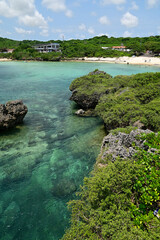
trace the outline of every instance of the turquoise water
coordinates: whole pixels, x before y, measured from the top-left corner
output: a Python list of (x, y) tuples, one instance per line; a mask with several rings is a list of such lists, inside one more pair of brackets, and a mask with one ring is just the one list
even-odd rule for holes
[(97, 68), (105, 71), (113, 75), (122, 74), (131, 74), (141, 72), (156, 71), (160, 71), (159, 67), (151, 67), (111, 64), (99, 63), (71, 63), (67, 62), (63, 63), (45, 63), (37, 62), (33, 63), (15, 62), (10, 62), (4, 63), (0, 62), (0, 103), (4, 103), (9, 100), (18, 99), (23, 99), (24, 103), (28, 106), (29, 111), (25, 119), (24, 124), (7, 133), (0, 134), (0, 240), (57, 240), (61, 238), (65, 230), (69, 225), (69, 213), (66, 206), (67, 202), (75, 197), (75, 192), (79, 190), (80, 183), (82, 184), (84, 176), (88, 175), (92, 168), (99, 150), (104, 133), (103, 123), (98, 118), (83, 118), (75, 116), (74, 112), (76, 108), (75, 104), (69, 101), (70, 93), (68, 88), (72, 80), (77, 77), (81, 76)]

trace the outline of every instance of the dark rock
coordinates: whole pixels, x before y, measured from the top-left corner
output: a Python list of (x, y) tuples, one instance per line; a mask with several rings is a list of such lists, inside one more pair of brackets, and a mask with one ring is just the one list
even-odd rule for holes
[(13, 101), (10, 101), (5, 104), (0, 104), (0, 129), (6, 129), (14, 127), (18, 124), (22, 123), (25, 116), (28, 110), (21, 100), (17, 100)]
[(77, 94), (77, 91), (73, 91), (72, 93), (72, 97), (71, 95), (70, 100), (74, 101), (80, 106), (84, 109), (86, 110), (87, 109), (94, 109), (98, 103), (98, 102), (100, 98), (101, 94), (99, 94), (93, 93), (93, 94), (89, 96), (86, 94)]
[(137, 136), (143, 133), (147, 134), (152, 132), (149, 130), (144, 130), (138, 129), (130, 132), (130, 134), (128, 134), (120, 132), (116, 135), (110, 134), (104, 137), (101, 148), (101, 159), (103, 160), (107, 159), (108, 156), (110, 160), (114, 162), (115, 161), (117, 157), (123, 158), (123, 159), (132, 157), (136, 152), (137, 152), (136, 147), (145, 148), (145, 144), (144, 146), (145, 141), (141, 140), (142, 139), (137, 138)]
[(75, 101), (80, 107), (81, 108), (85, 110), (91, 109), (95, 109), (95, 108), (98, 103), (100, 98), (104, 95), (108, 94), (112, 91), (112, 87), (108, 87), (108, 82), (110, 82), (112, 78), (112, 76), (103, 71), (100, 71), (96, 69), (95, 71), (91, 72), (87, 75), (76, 79), (71, 83), (70, 87), (69, 87), (72, 92), (72, 97), (71, 95), (70, 100)]

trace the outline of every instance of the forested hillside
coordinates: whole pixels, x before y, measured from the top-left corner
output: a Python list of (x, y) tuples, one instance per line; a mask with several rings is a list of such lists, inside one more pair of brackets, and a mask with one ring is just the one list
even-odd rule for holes
[[(5, 38), (0, 38), (0, 52), (1, 52), (6, 48), (15, 48), (16, 53), (5, 55), (5, 57), (9, 57), (16, 59), (32, 60), (36, 59), (43, 60), (52, 60), (56, 58), (54, 57), (66, 58), (89, 57), (112, 57), (129, 56), (136, 55), (138, 56), (145, 53), (148, 50), (152, 52), (153, 54), (158, 56), (160, 52), (160, 36), (155, 36), (139, 38), (140, 37), (132, 38), (129, 37), (125, 38), (121, 37), (117, 38), (104, 36), (98, 37), (99, 36), (88, 39), (80, 40), (66, 40), (62, 41), (58, 40), (57, 41), (51, 40), (47, 42), (43, 42), (34, 40), (34, 41), (29, 40), (17, 41)], [(52, 42), (58, 42), (61, 47), (61, 54), (57, 53), (47, 54), (45, 52), (45, 55), (38, 53), (31, 48), (36, 44), (41, 43), (50, 43)], [(123, 45), (132, 50), (129, 52), (123, 52), (115, 50), (111, 50), (111, 46), (120, 46)], [(102, 47), (109, 47), (109, 49), (102, 49)], [(0, 55), (0, 57), (4, 57), (3, 52)]]

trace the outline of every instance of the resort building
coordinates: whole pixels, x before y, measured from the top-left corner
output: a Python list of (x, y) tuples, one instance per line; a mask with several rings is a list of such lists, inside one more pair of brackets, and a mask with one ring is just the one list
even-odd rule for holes
[(7, 53), (14, 53), (12, 52), (16, 49), (7, 49)]
[(43, 53), (54, 52), (52, 51), (56, 52), (60, 52), (61, 51), (60, 48), (60, 44), (56, 43), (51, 43), (47, 44), (39, 44), (34, 46), (35, 49), (40, 52)]
[(110, 49), (110, 47), (102, 47), (102, 49), (107, 50), (105, 49)]
[(120, 51), (129, 52), (131, 51), (131, 49), (127, 49), (126, 46), (114, 46), (113, 45), (112, 50), (116, 50)]
[(0, 49), (0, 52), (5, 53), (14, 53), (12, 52), (16, 49), (9, 49), (3, 48), (5, 49)]

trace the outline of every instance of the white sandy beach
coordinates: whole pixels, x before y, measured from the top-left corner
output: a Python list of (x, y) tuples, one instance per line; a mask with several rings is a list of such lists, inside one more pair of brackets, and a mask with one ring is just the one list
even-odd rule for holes
[[(100, 62), (113, 63), (126, 64), (130, 64), (147, 65), (159, 65), (160, 67), (160, 58), (156, 57), (127, 57), (111, 58), (102, 58), (104, 57), (96, 58), (95, 57), (89, 58), (85, 57), (84, 60), (84, 61), (91, 62)], [(83, 59), (78, 59), (81, 60)]]
[(12, 59), (2, 58), (0, 58), (0, 62), (12, 61)]
[[(129, 57), (123, 56), (125, 57), (113, 58), (109, 58), (111, 57), (106, 58), (100, 57), (99, 58), (95, 57), (90, 57), (78, 58), (71, 61), (78, 61), (95, 62), (114, 63), (124, 64), (128, 64), (145, 65), (151, 65), (151, 66), (155, 65), (160, 66), (160, 56), (159, 58), (157, 57)], [(0, 58), (0, 62), (12, 61), (12, 59), (2, 58)]]

